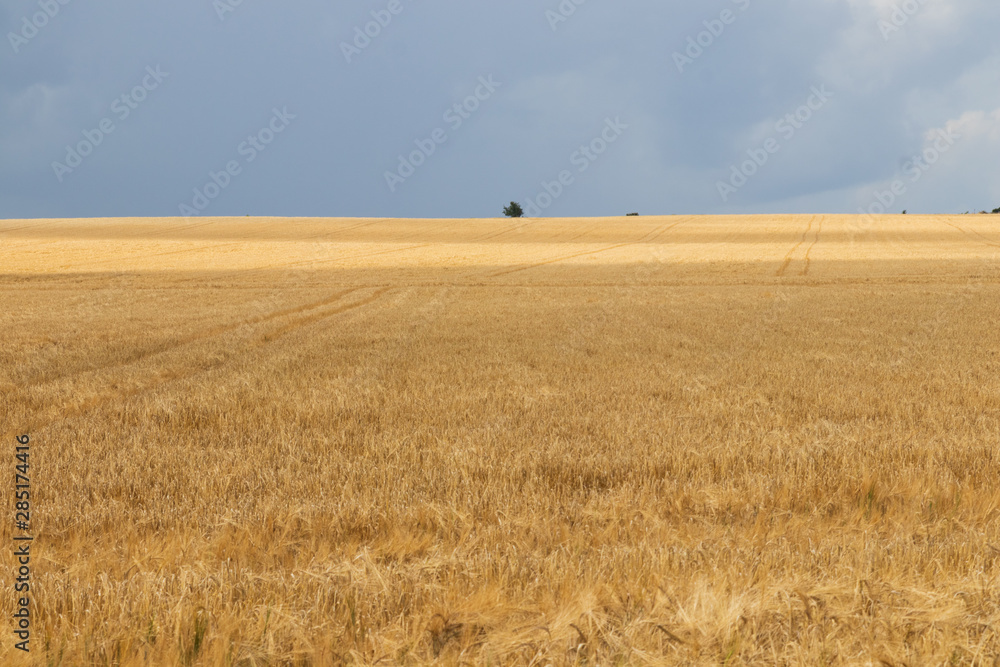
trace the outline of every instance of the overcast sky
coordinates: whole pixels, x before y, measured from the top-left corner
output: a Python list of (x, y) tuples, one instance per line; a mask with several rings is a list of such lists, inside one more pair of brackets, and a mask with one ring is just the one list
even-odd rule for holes
[(117, 0), (0, 0), (0, 218), (213, 215), (416, 217), (495, 217), (513, 199), (545, 216), (756, 213), (851, 213), (883, 200), (888, 211), (957, 213), (1000, 206), (1000, 8), (996, 0), (519, 0), (507, 1), (364, 0), (347, 3), (184, 0), (158, 3)]

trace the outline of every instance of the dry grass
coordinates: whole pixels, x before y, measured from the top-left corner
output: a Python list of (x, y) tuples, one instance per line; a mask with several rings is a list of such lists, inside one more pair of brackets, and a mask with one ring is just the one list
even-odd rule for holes
[[(854, 217), (820, 216), (523, 221), (206, 220), (0, 221), (0, 432), (6, 435), (0, 477), (12, 480), (14, 433), (31, 432), (36, 540), (33, 653), (25, 659), (1, 629), (0, 663), (41, 665), (518, 664), (754, 664), (995, 665), (1000, 654), (1000, 331), (1000, 221), (995, 216), (887, 217), (867, 229)], [(0, 536), (4, 571), (11, 572), (12, 491), (5, 489)], [(4, 574), (0, 612), (9, 622), (15, 597)]]

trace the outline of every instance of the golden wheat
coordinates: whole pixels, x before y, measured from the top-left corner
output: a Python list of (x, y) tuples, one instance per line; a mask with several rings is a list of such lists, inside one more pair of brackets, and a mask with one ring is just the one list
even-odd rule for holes
[[(634, 664), (997, 664), (1000, 647), (1000, 331), (1000, 220), (995, 216), (918, 217), (756, 216), (538, 220), (352, 220), (270, 219), (1, 221), (0, 379), (3, 499), (0, 663), (33, 665)], [(32, 653), (13, 650), (13, 438), (22, 432), (32, 437)]]

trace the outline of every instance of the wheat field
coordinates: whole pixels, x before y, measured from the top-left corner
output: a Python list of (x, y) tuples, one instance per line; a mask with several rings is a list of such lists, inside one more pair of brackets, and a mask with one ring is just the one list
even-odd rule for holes
[[(0, 432), (4, 432), (0, 663), (15, 665), (657, 665), (661, 664), (1000, 665), (1000, 216), (848, 216), (644, 217), (593, 219), (447, 220), (227, 218), (0, 221)], [(32, 533), (31, 654), (13, 649), (14, 444), (22, 432), (31, 436)]]

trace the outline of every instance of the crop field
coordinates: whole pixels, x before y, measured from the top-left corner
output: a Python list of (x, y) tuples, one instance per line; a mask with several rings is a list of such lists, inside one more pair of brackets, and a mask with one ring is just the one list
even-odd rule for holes
[[(664, 664), (997, 665), (1000, 655), (1000, 215), (910, 216), (659, 217), (475, 220), (212, 218), (207, 219), (0, 220), (0, 507), (0, 665), (655, 665)], [(32, 653), (15, 650), (15, 437), (30, 435)]]

